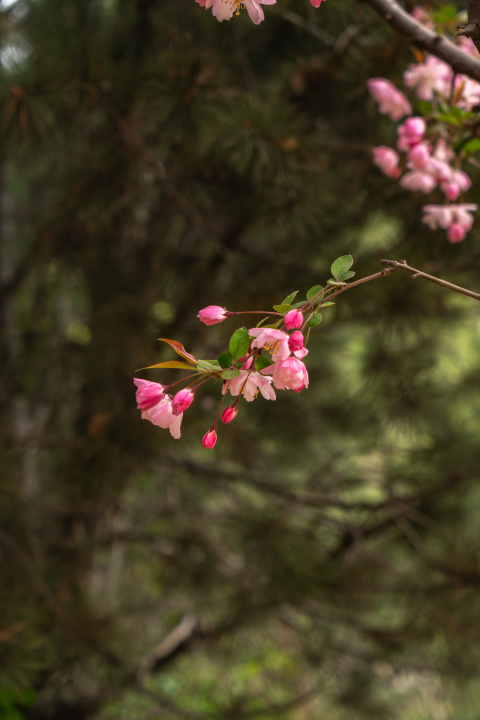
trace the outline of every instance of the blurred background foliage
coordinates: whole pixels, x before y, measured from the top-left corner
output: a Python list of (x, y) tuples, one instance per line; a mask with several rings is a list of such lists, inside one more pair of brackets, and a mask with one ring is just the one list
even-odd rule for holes
[[(480, 703), (480, 587), (479, 308), (475, 301), (399, 273), (342, 295), (310, 337), (310, 388), (300, 394), (280, 393), (276, 402), (242, 403), (236, 421), (222, 428), (214, 451), (203, 451), (200, 439), (215, 419), (220, 387), (204, 386), (184, 418), (181, 441), (141, 420), (134, 401), (134, 369), (174, 357), (156, 338), (175, 337), (198, 357), (217, 357), (239, 321), (206, 328), (195, 317), (201, 307), (216, 303), (232, 310), (269, 308), (291, 292), (327, 281), (333, 259), (351, 252), (358, 277), (378, 270), (380, 257), (398, 258), (473, 289), (479, 287), (480, 236), (475, 228), (459, 246), (420, 224), (422, 198), (403, 191), (371, 165), (371, 145), (395, 142), (394, 124), (378, 114), (365, 88), (368, 77), (382, 75), (398, 83), (413, 51), (367, 8), (347, 0), (329, 0), (316, 12), (306, 0), (284, 0), (266, 10), (266, 22), (253, 27), (245, 12), (222, 25), (191, 0), (19, 0), (0, 11), (1, 162), (0, 167), (0, 425), (0, 715), (6, 720), (113, 720), (287, 718), (294, 720), (477, 720)], [(165, 383), (182, 376), (170, 370), (145, 372), (140, 376)], [(478, 175), (468, 200), (478, 202)]]

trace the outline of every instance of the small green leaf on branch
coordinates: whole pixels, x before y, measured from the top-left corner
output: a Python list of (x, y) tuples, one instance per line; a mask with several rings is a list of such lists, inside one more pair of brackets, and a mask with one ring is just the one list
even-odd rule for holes
[(231, 354), (229, 352), (225, 352), (221, 354), (220, 354), (217, 359), (218, 364), (223, 368), (229, 368), (231, 364), (233, 359)]
[(283, 304), (279, 305), (274, 305), (273, 307), (275, 311), (284, 314), (292, 309), (292, 305), (288, 304)]
[(321, 307), (324, 308), (326, 307), (335, 305), (335, 303), (333, 302), (324, 302), (326, 303), (322, 303)]
[(221, 373), (221, 378), (225, 380), (231, 380), (239, 376), (240, 374), (240, 370), (238, 369), (226, 369), (228, 370), (223, 370)]
[(197, 365), (197, 369), (202, 372), (218, 372), (222, 367), (215, 361), (202, 360), (198, 360)]
[(339, 286), (346, 285), (346, 283), (338, 280), (329, 279), (327, 282), (327, 284), (335, 286)]
[(288, 296), (282, 301), (282, 305), (287, 304), (291, 304), (298, 292), (299, 291), (295, 291)]
[(194, 364), (198, 363), (197, 362), (196, 358), (191, 354), (187, 352), (182, 344), (177, 341), (172, 340), (163, 338), (159, 338), (159, 340), (167, 343), (174, 349), (176, 353), (183, 357), (185, 359)]
[(315, 327), (320, 323), (322, 319), (322, 315), (319, 313), (315, 313), (308, 321), (306, 325), (306, 326), (311, 328)]
[(250, 344), (250, 339), (246, 328), (240, 328), (233, 334), (230, 340), (229, 346), (229, 350), (231, 355), (233, 359), (237, 359), (244, 356), (248, 351)]
[(464, 144), (462, 150), (468, 155), (479, 150), (480, 150), (480, 139), (476, 138), (472, 138)]
[(355, 276), (355, 272), (353, 271), (346, 271), (341, 274), (339, 278), (340, 281), (345, 281), (351, 278), (351, 277)]
[(256, 359), (255, 363), (255, 367), (258, 372), (259, 372), (265, 368), (271, 366), (273, 363), (271, 359), (266, 357), (267, 356), (260, 356)]
[(331, 271), (333, 278), (338, 279), (341, 274), (349, 270), (353, 263), (353, 259), (351, 255), (346, 255), (340, 257), (334, 261), (331, 267)]
[(308, 301), (312, 300), (311, 299), (317, 295), (316, 301), (320, 301), (322, 299), (324, 294), (323, 287), (319, 285), (317, 285), (313, 287), (308, 291), (306, 296)]

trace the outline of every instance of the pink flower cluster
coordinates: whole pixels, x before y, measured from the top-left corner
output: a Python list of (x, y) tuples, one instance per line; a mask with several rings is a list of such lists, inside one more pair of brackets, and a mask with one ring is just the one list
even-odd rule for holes
[[(293, 308), (282, 317), (286, 330), (294, 330), (291, 334), (273, 327), (257, 327), (243, 330), (249, 349), (246, 355), (233, 363), (234, 376), (223, 381), (222, 395), (226, 396), (228, 392), (237, 398), (233, 405), (223, 411), (221, 418), (224, 423), (230, 423), (237, 416), (239, 399), (243, 396), (247, 402), (252, 402), (259, 392), (266, 400), (276, 400), (275, 390), (290, 389), (298, 393), (309, 384), (308, 373), (302, 359), (309, 353), (304, 346), (304, 337), (299, 328), (306, 322), (302, 312)], [(137, 406), (142, 412), (142, 418), (162, 428), (169, 428), (171, 434), (174, 438), (179, 439), (183, 413), (191, 404), (194, 398), (194, 393), (201, 383), (181, 390), (173, 396), (167, 393), (171, 386), (166, 386), (145, 380), (135, 379)], [(207, 306), (198, 313), (199, 319), (207, 325), (212, 325), (220, 322), (237, 313), (231, 313), (220, 306)], [(213, 448), (217, 439), (217, 420), (203, 438), (203, 447), (207, 449)], [(253, 361), (261, 355), (263, 349), (270, 353), (272, 361), (270, 365), (263, 354), (263, 367), (258, 371)], [(222, 367), (213, 367), (212, 371), (206, 371), (206, 380), (210, 377), (222, 377), (221, 373)], [(177, 346), (178, 353), (195, 361), (194, 357), (188, 354), (181, 345), (172, 341), (166, 341)]]
[[(478, 209), (475, 204), (453, 204), (472, 184), (468, 175), (458, 167), (453, 167), (451, 162), (457, 158), (449, 143), (453, 143), (453, 136), (447, 125), (442, 128), (438, 116), (433, 118), (432, 129), (428, 127), (429, 117), (413, 116), (411, 106), (406, 96), (389, 81), (383, 78), (373, 78), (368, 81), (369, 91), (379, 107), (379, 111), (396, 121), (407, 115), (407, 119), (397, 127), (397, 149), (381, 146), (373, 148), (373, 161), (385, 175), (393, 179), (400, 179), (400, 186), (414, 192), (430, 193), (438, 187), (446, 198), (446, 206), (430, 205), (424, 207), (424, 221), (431, 229), (440, 228), (447, 230), (448, 239), (451, 243), (462, 241), (473, 223), (473, 219), (469, 213)], [(480, 101), (480, 84), (460, 75), (454, 77), (450, 66), (433, 56), (427, 56), (425, 62), (411, 65), (404, 74), (404, 82), (409, 87), (414, 88), (419, 99), (425, 101), (452, 103), (460, 109), (468, 110)], [(477, 52), (469, 38), (459, 38), (463, 50)], [(417, 8), (415, 14), (427, 24), (429, 15)], [(402, 161), (399, 153), (405, 153), (406, 157)]]
[[(213, 15), (219, 21), (230, 20), (234, 13), (239, 14), (240, 9), (245, 8), (248, 13), (250, 18), (254, 24), (258, 24), (264, 20), (264, 14), (261, 5), (272, 5), (276, 3), (276, 0), (196, 0), (197, 3), (206, 9), (211, 7)], [(310, 3), (316, 8), (320, 7), (322, 0), (310, 0)]]

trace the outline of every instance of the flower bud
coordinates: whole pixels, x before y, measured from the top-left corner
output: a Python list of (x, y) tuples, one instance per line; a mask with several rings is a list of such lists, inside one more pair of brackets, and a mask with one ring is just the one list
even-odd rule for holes
[(211, 428), (205, 435), (202, 440), (202, 442), (204, 449), (211, 449), (215, 446), (217, 439), (217, 434), (215, 428)]
[(212, 305), (204, 308), (198, 313), (197, 317), (208, 326), (219, 323), (227, 318), (226, 309), (219, 306)]
[(168, 387), (161, 384), (144, 380), (135, 377), (134, 382), (137, 387), (136, 395), (137, 403), (138, 403), (137, 408), (144, 412), (156, 406), (164, 397), (165, 391)]
[(467, 231), (465, 227), (458, 223), (453, 223), (448, 230), (447, 235), (449, 242), (454, 243), (460, 242), (464, 240)]
[(291, 330), (300, 328), (303, 322), (303, 314), (297, 310), (294, 309), (286, 313), (284, 320), (286, 329)]
[(253, 362), (253, 356), (247, 358), (247, 356), (246, 355), (239, 359), (239, 362), (241, 362), (245, 360), (244, 364), (242, 365), (242, 369), (249, 369), (251, 366)]
[(237, 413), (237, 407), (235, 406), (231, 406), (227, 408), (226, 408), (223, 413), (221, 417), (221, 418), (224, 423), (228, 423), (230, 422), (236, 417)]
[(182, 412), (186, 410), (191, 404), (194, 398), (194, 392), (189, 388), (185, 388), (177, 393), (174, 397), (172, 403), (172, 410), (174, 415), (178, 415)]
[(303, 349), (304, 338), (302, 333), (299, 331), (294, 331), (290, 336), (288, 341), (288, 345), (290, 352), (294, 353)]

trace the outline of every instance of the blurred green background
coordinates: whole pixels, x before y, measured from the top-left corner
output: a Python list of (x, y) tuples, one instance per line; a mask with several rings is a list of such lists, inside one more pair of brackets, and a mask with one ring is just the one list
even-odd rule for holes
[[(298, 394), (280, 391), (276, 402), (242, 403), (236, 421), (221, 427), (215, 450), (203, 451), (200, 440), (214, 420), (221, 388), (204, 385), (184, 417), (180, 441), (141, 419), (134, 400), (134, 370), (175, 356), (158, 337), (176, 338), (198, 357), (217, 357), (240, 320), (205, 328), (195, 317), (200, 308), (215, 303), (231, 310), (268, 309), (291, 292), (327, 281), (332, 260), (351, 252), (357, 277), (378, 271), (381, 257), (396, 258), (475, 290), (479, 288), (480, 236), (476, 228), (457, 246), (421, 224), (422, 198), (404, 191), (371, 165), (371, 145), (395, 143), (395, 124), (379, 115), (365, 88), (368, 77), (381, 75), (398, 83), (414, 53), (368, 8), (346, 0), (329, 0), (316, 12), (306, 0), (285, 0), (265, 9), (266, 22), (254, 27), (245, 12), (222, 25), (192, 0), (19, 0), (0, 11), (0, 324), (0, 717), (4, 720), (246, 720), (478, 720), (480, 704), (480, 368), (480, 309), (477, 302), (399, 273), (340, 296), (309, 340), (310, 388)], [(182, 377), (176, 370), (137, 373), (146, 379), (168, 383)], [(471, 170), (475, 183), (467, 201), (478, 202), (478, 171)]]

